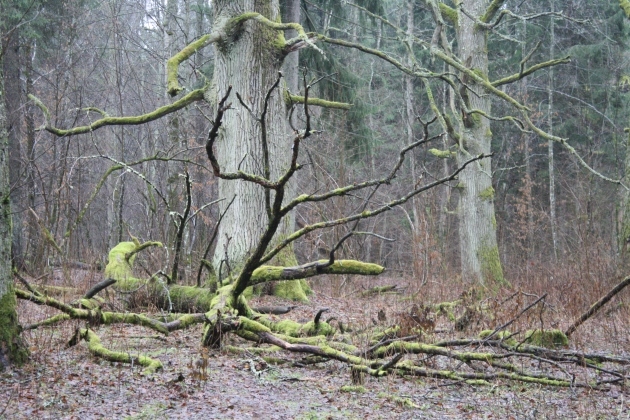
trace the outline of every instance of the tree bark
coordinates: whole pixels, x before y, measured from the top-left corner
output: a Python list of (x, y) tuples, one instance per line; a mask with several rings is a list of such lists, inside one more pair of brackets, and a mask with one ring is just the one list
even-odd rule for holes
[[(20, 75), (19, 30), (14, 30), (8, 37), (4, 50), (3, 71), (5, 118), (7, 132), (9, 144), (9, 178), (12, 189), (11, 198), (14, 208), (18, 209), (23, 206), (24, 190), (21, 144), (20, 140), (22, 136), (22, 93)], [(22, 266), (23, 256), (23, 241), (21, 216), (22, 212), (18, 211), (13, 215), (12, 252), (14, 261), (18, 266)]]
[[(487, 285), (504, 282), (502, 266), (499, 257), (496, 233), (496, 223), (494, 207), (494, 190), (492, 184), (492, 175), (491, 158), (489, 157), (466, 167), (459, 175), (460, 201), (460, 223), (459, 227), (462, 279)], [(487, 32), (460, 10), (464, 9), (473, 16), (481, 17), (487, 9), (490, 2), (486, 0), (463, 0), (458, 14), (457, 37), (460, 59), (466, 66), (487, 77), (488, 71)], [(490, 153), (492, 136), (489, 121), (478, 114), (471, 114), (463, 116), (463, 125), (460, 129), (461, 140), (457, 151), (457, 159), (459, 166), (472, 156)], [(491, 99), (483, 87), (464, 75), (461, 81), (466, 85), (460, 90), (469, 109), (477, 109), (490, 115)]]
[(23, 363), (27, 357), (27, 352), (19, 337), (19, 329), (12, 275), (12, 259), (11, 252), (12, 238), (11, 231), (12, 226), (11, 222), (9, 168), (9, 143), (6, 128), (7, 119), (4, 101), (0, 101), (0, 371), (12, 363)]
[[(548, 159), (549, 181), (550, 226), (552, 239), (553, 255), (553, 261), (557, 263), (558, 253), (557, 228), (556, 211), (555, 179), (554, 162), (554, 141), (548, 141)], [(554, 68), (553, 66), (549, 68), (548, 103), (548, 133), (553, 135), (553, 111), (554, 113), (553, 105)], [(550, 58), (554, 59), (555, 45), (555, 18), (552, 14), (550, 17)], [(555, 1), (551, 0), (551, 13), (555, 12)]]
[[(231, 109), (226, 112), (216, 145), (216, 154), (222, 171), (233, 172), (240, 170), (275, 180), (290, 166), (292, 140), (285, 114), (285, 105), (281, 91), (276, 90), (271, 94), (264, 124), (259, 120), (263, 111), (266, 95), (278, 78), (285, 55), (282, 49), (284, 42), (283, 34), (253, 20), (248, 20), (236, 27), (228, 39), (216, 44), (215, 69), (213, 85), (207, 94), (207, 100), (214, 106), (231, 85), (250, 110), (245, 109), (233, 96)], [(239, 271), (249, 252), (255, 248), (268, 222), (269, 204), (273, 192), (266, 193), (261, 186), (240, 180), (228, 181), (220, 179), (218, 183), (219, 197), (226, 199), (219, 204), (221, 213), (234, 196), (234, 201), (221, 223), (213, 263), (216, 272), (225, 277), (227, 266), (232, 272)], [(222, 0), (214, 2), (214, 28), (220, 27), (229, 19), (240, 16), (245, 12), (257, 12), (273, 21), (278, 21), (280, 12), (278, 0), (244, 0), (232, 1)], [(284, 219), (276, 237), (280, 238), (293, 231), (293, 216)], [(288, 249), (277, 263), (286, 266), (297, 265), (292, 249)], [(294, 195), (291, 183), (284, 199), (291, 199)], [(300, 299), (305, 299), (302, 291)]]

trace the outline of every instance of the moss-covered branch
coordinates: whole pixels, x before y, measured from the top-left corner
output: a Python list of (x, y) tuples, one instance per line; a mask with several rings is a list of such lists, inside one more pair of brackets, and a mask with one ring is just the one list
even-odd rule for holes
[(480, 17), (480, 21), (484, 23), (489, 23), (504, 4), (507, 0), (493, 0), (488, 6), (486, 10), (482, 16)]
[(561, 64), (565, 64), (570, 63), (571, 59), (570, 56), (551, 60), (541, 63), (540, 63), (523, 70), (522, 71), (492, 82), (493, 86), (497, 87), (520, 80), (526, 76), (544, 68), (555, 66)]
[(441, 1), (438, 5), (443, 20), (449, 23), (454, 26), (457, 26), (458, 22), (458, 18), (457, 11), (449, 6), (442, 2)]
[(162, 363), (158, 360), (143, 355), (133, 356), (127, 352), (119, 352), (108, 350), (103, 346), (99, 337), (94, 332), (89, 329), (81, 329), (79, 332), (81, 338), (87, 342), (90, 353), (100, 358), (110, 361), (123, 363), (138, 364), (145, 367), (143, 374), (152, 374), (163, 368)]
[(258, 13), (254, 12), (248, 12), (231, 19), (227, 22), (225, 32), (230, 33), (236, 31), (243, 23), (249, 20), (254, 20), (272, 29), (280, 31), (286, 31), (293, 30), (297, 33), (297, 37), (295, 39), (286, 41), (281, 47), (292, 51), (301, 47), (298, 44), (311, 47), (323, 54), (321, 50), (314, 45), (312, 39), (316, 36), (313, 34), (310, 35), (305, 32), (303, 27), (298, 23), (292, 22), (284, 23), (273, 21)]
[[(349, 110), (352, 106), (352, 104), (340, 102), (330, 101), (318, 98), (308, 97), (308, 106), (316, 106), (325, 108), (338, 109)], [(287, 101), (289, 104), (294, 103), (304, 104), (305, 100), (304, 96), (302, 96), (287, 94)]]
[(35, 211), (31, 208), (29, 208), (30, 212), (35, 219), (46, 241), (53, 246), (58, 253), (63, 256), (63, 252), (60, 246), (54, 238), (52, 234), (46, 227)]
[[(372, 210), (366, 210), (360, 213), (333, 220), (315, 223), (306, 226), (289, 235), (275, 247), (266, 253), (260, 261), (264, 263), (270, 260), (289, 244), (310, 232), (317, 230), (349, 223), (357, 220), (371, 218), (388, 211), (394, 207), (403, 204), (422, 192), (457, 178), (457, 176), (465, 167), (473, 162), (487, 157), (487, 155), (482, 154), (470, 159), (457, 169), (450, 175), (418, 188), (404, 196), (398, 199), (392, 201)], [(284, 212), (288, 211), (303, 202), (314, 201), (324, 201), (321, 197), (332, 196), (341, 196), (346, 194), (346, 192), (352, 190), (355, 186), (349, 186), (325, 194), (316, 200), (317, 196), (312, 196), (302, 195), (298, 197), (281, 210)], [(387, 179), (373, 182), (377, 184), (387, 183)], [(405, 156), (402, 150), (399, 165), (402, 165), (402, 156)]]
[(133, 277), (133, 263), (137, 253), (149, 247), (155, 246), (162, 247), (163, 245), (159, 242), (149, 241), (141, 244), (136, 240), (129, 242), (122, 242), (117, 245), (109, 252), (107, 265), (104, 273), (106, 277), (119, 281), (128, 279)]
[(384, 267), (376, 264), (368, 263), (352, 260), (340, 260), (336, 261), (331, 265), (327, 265), (328, 260), (320, 260), (320, 261), (293, 267), (267, 266), (261, 266), (254, 271), (249, 284), (253, 285), (281, 280), (293, 280), (306, 278), (324, 274), (345, 274), (368, 275), (379, 275), (384, 271)]
[(594, 175), (603, 180), (610, 183), (622, 186), (624, 189), (629, 190), (629, 187), (622, 183), (621, 179), (613, 179), (597, 171), (588, 164), (579, 154), (575, 148), (568, 143), (567, 139), (550, 134), (539, 128), (532, 122), (529, 115), (521, 109), (521, 114), (526, 124), (534, 133), (547, 140), (556, 142), (560, 144), (572, 155), (576, 158), (579, 164)]
[(108, 117), (99, 119), (88, 125), (75, 127), (70, 129), (60, 129), (50, 125), (50, 113), (43, 103), (32, 95), (28, 97), (40, 108), (47, 118), (45, 130), (60, 137), (82, 134), (91, 132), (105, 126), (120, 125), (141, 125), (155, 120), (177, 111), (196, 101), (204, 100), (205, 87), (191, 92), (177, 101), (145, 114), (137, 116), (117, 117)]
[(221, 40), (222, 34), (218, 32), (212, 32), (214, 33), (204, 35), (189, 44), (171, 58), (167, 60), (167, 91), (170, 96), (174, 96), (183, 90), (178, 81), (178, 69), (180, 64), (186, 60), (196, 52), (208, 45)]

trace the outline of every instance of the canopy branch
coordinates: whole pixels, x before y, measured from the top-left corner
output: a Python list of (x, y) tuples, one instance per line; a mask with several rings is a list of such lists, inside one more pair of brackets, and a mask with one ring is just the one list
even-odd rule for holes
[(174, 96), (183, 90), (178, 81), (178, 71), (179, 65), (199, 50), (210, 44), (217, 42), (222, 38), (223, 34), (217, 31), (210, 34), (206, 34), (189, 44), (171, 58), (167, 60), (167, 91), (170, 96)]
[(181, 109), (194, 102), (204, 100), (205, 87), (193, 91), (171, 104), (166, 105), (156, 109), (148, 113), (136, 116), (118, 117), (108, 117), (99, 119), (88, 125), (75, 127), (70, 129), (61, 129), (50, 125), (50, 113), (40, 100), (31, 95), (29, 97), (42, 111), (46, 117), (46, 123), (44, 127), (45, 130), (60, 137), (82, 134), (91, 132), (105, 126), (118, 125), (141, 125), (158, 119)]
[(550, 60), (542, 63), (537, 64), (526, 69), (522, 69), (519, 73), (514, 74), (495, 81), (491, 83), (494, 87), (500, 86), (520, 80), (526, 76), (531, 74), (541, 69), (554, 66), (561, 64), (566, 64), (571, 62), (571, 56), (567, 56), (562, 58)]

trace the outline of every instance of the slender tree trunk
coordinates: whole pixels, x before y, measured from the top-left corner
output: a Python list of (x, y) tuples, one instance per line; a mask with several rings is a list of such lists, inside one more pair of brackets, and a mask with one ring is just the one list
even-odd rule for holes
[[(18, 209), (23, 206), (24, 185), (22, 174), (23, 169), (22, 164), (21, 140), (22, 134), (21, 126), (22, 114), (21, 110), (22, 96), (20, 73), (19, 34), (19, 30), (15, 30), (8, 38), (4, 52), (5, 56), (3, 62), (4, 98), (6, 114), (6, 128), (8, 133), (10, 162), (9, 163), (9, 177), (12, 188), (12, 200), (14, 208)], [(12, 249), (14, 261), (20, 267), (23, 262), (23, 242), (21, 212), (17, 211), (13, 216)]]
[[(414, 277), (422, 282), (426, 281), (425, 246), (424, 223), (425, 223), (421, 200), (418, 196), (414, 196), (411, 201), (413, 220), (411, 224), (412, 234), (412, 262)], [(413, 80), (411, 76), (404, 75), (404, 92), (406, 115), (406, 146), (414, 142), (414, 136), (413, 125), (415, 121), (415, 112), (413, 102)], [(414, 30), (414, 0), (408, 0), (406, 5), (407, 9), (407, 37), (412, 38)], [(416, 159), (415, 154), (412, 154), (410, 161), (411, 182), (415, 183), (419, 180), (416, 171)], [(409, 60), (408, 65), (412, 65), (411, 60)]]
[[(554, 159), (554, 141), (548, 141), (548, 160), (549, 182), (550, 223), (552, 239), (553, 258), (554, 262), (557, 261), (558, 251), (556, 209), (555, 184)], [(548, 103), (548, 130), (549, 134), (553, 134), (553, 95), (554, 73), (554, 68), (553, 66), (549, 68)], [(550, 56), (553, 60), (555, 53), (555, 19), (553, 15), (550, 18)], [(555, 1), (551, 0), (551, 11), (555, 12)]]
[[(505, 282), (497, 244), (491, 159), (486, 158), (473, 165), (468, 165), (460, 174), (460, 222), (459, 229), (462, 278), (467, 281), (490, 285)], [(457, 31), (457, 37), (460, 59), (470, 68), (487, 75), (488, 69), (487, 32), (460, 10)], [(460, 133), (461, 139), (457, 155), (458, 164), (462, 164), (472, 156), (482, 153), (490, 154), (492, 137), (489, 121), (477, 114), (464, 116)], [(467, 98), (468, 108), (481, 110), (487, 114), (491, 114), (491, 101), (485, 90), (463, 75), (462, 80), (467, 87), (462, 87), (463, 96)], [(489, 0), (462, 0), (462, 8), (474, 16), (481, 16), (487, 8)]]
[(11, 222), (9, 168), (9, 143), (6, 128), (7, 119), (4, 102), (0, 100), (0, 370), (4, 370), (10, 363), (23, 363), (27, 357), (27, 352), (19, 337), (19, 327), (16, 309), (17, 304), (14, 292), (12, 274), (11, 237)]
[[(528, 132), (522, 135), (524, 142), (525, 166), (525, 178), (522, 192), (525, 196), (526, 212), (527, 221), (526, 222), (526, 231), (524, 234), (524, 245), (527, 257), (526, 272), (529, 276), (529, 261), (533, 258), (534, 246), (533, 233), (534, 227), (532, 193), (533, 179), (533, 175), (531, 161), (531, 136)], [(521, 43), (521, 60), (527, 56), (527, 21), (523, 20), (521, 24), (521, 32), (520, 37)], [(519, 83), (520, 93), (520, 100), (524, 105), (527, 100), (527, 78), (523, 78)]]
[[(34, 163), (35, 161), (35, 126), (34, 117), (35, 107), (30, 100), (26, 105), (25, 114), (26, 144), (27, 148), (26, 153), (27, 164), (26, 169), (26, 187), (28, 196), (27, 203), (28, 207), (32, 208), (36, 208), (36, 192)], [(27, 43), (25, 49), (25, 63), (26, 95), (35, 94), (33, 82), (33, 52), (34, 40), (30, 39)], [(34, 223), (28, 223), (28, 230), (26, 252), (32, 263), (38, 264), (42, 260), (40, 251), (41, 247), (36, 245), (35, 241), (37, 237), (37, 225)]]

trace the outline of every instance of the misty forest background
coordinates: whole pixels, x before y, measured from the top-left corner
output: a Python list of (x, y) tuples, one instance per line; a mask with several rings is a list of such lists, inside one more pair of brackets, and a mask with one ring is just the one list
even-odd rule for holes
[[(193, 284), (219, 214), (218, 206), (208, 204), (221, 199), (203, 149), (215, 110), (203, 102), (146, 125), (106, 127), (85, 135), (63, 138), (39, 129), (45, 117), (28, 95), (38, 97), (50, 110), (52, 126), (66, 128), (86, 124), (101, 117), (91, 106), (112, 115), (140, 115), (173, 101), (166, 93), (166, 60), (196, 38), (212, 30), (212, 7), (204, 0), (115, 0), (104, 2), (86, 0), (48, 1), (21, 0), (3, 3), (4, 28), (12, 28), (4, 51), (3, 70), (10, 145), (10, 170), (14, 265), (35, 276), (61, 264), (105, 265), (109, 249), (133, 236), (169, 245), (147, 257), (154, 268), (170, 267), (177, 230), (176, 213), (184, 210), (186, 193), (185, 169), (192, 179), (192, 211), (198, 211), (184, 231), (180, 283)], [(532, 122), (548, 132), (566, 139), (590, 167), (612, 179), (627, 179), (629, 156), (627, 127), (630, 119), (630, 25), (618, 3), (608, 0), (508, 1), (505, 7), (525, 17), (553, 10), (559, 13), (522, 21), (508, 15), (488, 36), (489, 73), (491, 81), (513, 73), (525, 58), (532, 64), (570, 55), (571, 62), (539, 71), (518, 82), (500, 87), (532, 109)], [(626, 267), (630, 236), (625, 228), (629, 194), (621, 185), (605, 181), (580, 165), (564, 147), (520, 130), (509, 122), (492, 121), (492, 178), (498, 245), (505, 278), (517, 286), (534, 280), (552, 288), (587, 288), (603, 279), (620, 275)], [(421, 120), (433, 118), (420, 81), (407, 81), (397, 69), (373, 56), (321, 43), (325, 56), (309, 48), (300, 51), (299, 68), (308, 70), (307, 79), (323, 78), (314, 88), (313, 96), (353, 104), (350, 110), (312, 109), (316, 117), (314, 128), (323, 132), (303, 143), (305, 169), (299, 175), (300, 190), (321, 191), (386, 174), (402, 146), (422, 134)], [(383, 264), (393, 276), (411, 277), (421, 284), (461, 276), (458, 225), (462, 213), (457, 183), (444, 184), (378, 218), (367, 220), (362, 228), (395, 241), (365, 235), (343, 244), (342, 257)], [(338, 1), (302, 0), (299, 14), (303, 28), (381, 49), (404, 61), (407, 53), (398, 33), (359, 9)], [(457, 167), (455, 161), (428, 149), (450, 150), (445, 135), (438, 142), (416, 150), (391, 189), (377, 191), (372, 202), (383, 203), (403, 194), (410, 185), (447, 176)], [(389, 0), (361, 3), (401, 28), (407, 28), (411, 12), (415, 37), (430, 40), (435, 26), (426, 3)], [(189, 92), (213, 77), (214, 48), (200, 50), (179, 68), (180, 84)], [(300, 207), (295, 217), (297, 226), (340, 217), (363, 204), (361, 196), (350, 200), (331, 200), (324, 206)], [(346, 231), (333, 229), (308, 236), (294, 248), (300, 264), (323, 256)], [(449, 108), (449, 88), (436, 83), (434, 94), (439, 107)], [(511, 114), (503, 102), (494, 100), (493, 115)], [(428, 50), (415, 51), (417, 60), (431, 60)]]

